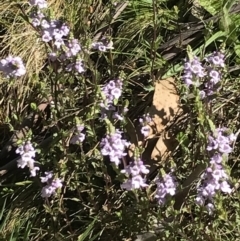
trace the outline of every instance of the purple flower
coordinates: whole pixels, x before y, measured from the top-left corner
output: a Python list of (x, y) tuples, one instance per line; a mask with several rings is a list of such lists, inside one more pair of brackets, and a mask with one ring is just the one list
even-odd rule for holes
[(84, 126), (82, 125), (77, 125), (76, 128), (76, 134), (74, 135), (73, 136), (70, 141), (71, 144), (77, 144), (82, 143), (85, 139), (85, 134), (83, 133), (82, 132), (84, 128)]
[(228, 180), (228, 176), (224, 169), (222, 162), (223, 162), (223, 155), (228, 155), (233, 149), (229, 146), (237, 137), (233, 134), (229, 134), (229, 130), (226, 128), (218, 128), (214, 131), (213, 135), (208, 137), (208, 144), (207, 149), (212, 156), (210, 160), (210, 164), (203, 174), (201, 176), (201, 184), (199, 185), (196, 199), (196, 203), (202, 206), (207, 202), (208, 204), (205, 206), (210, 214), (213, 212), (214, 208), (213, 202), (213, 198), (219, 190), (228, 194), (232, 191), (230, 186), (227, 181)]
[(193, 74), (197, 77), (201, 77), (200, 78), (205, 76), (204, 68), (203, 68), (201, 63), (197, 57), (195, 57), (190, 63), (189, 69), (192, 73)]
[(221, 164), (222, 162), (222, 155), (218, 153), (214, 155), (213, 155), (210, 160), (211, 160), (210, 163), (212, 164), (216, 164), (214, 163), (218, 164)]
[(38, 11), (36, 12), (34, 12), (30, 14), (30, 16), (31, 22), (34, 27), (36, 27), (40, 26), (43, 21), (44, 15), (42, 12)]
[(206, 92), (203, 90), (202, 89), (199, 93), (201, 99), (204, 99), (206, 96)]
[(172, 196), (175, 195), (176, 191), (176, 186), (177, 184), (175, 179), (172, 175), (168, 174), (166, 174), (162, 179), (158, 178), (157, 182), (157, 188), (156, 192), (155, 197), (160, 205), (164, 204), (168, 195)]
[[(65, 23), (59, 20), (51, 20), (38, 10), (31, 14), (30, 18), (33, 25), (38, 29), (41, 36), (43, 42), (47, 43), (51, 42), (52, 53), (48, 55), (49, 60), (54, 61), (58, 59), (60, 63), (63, 67), (62, 69), (66, 70), (68, 72), (81, 73), (85, 72), (83, 61), (77, 56), (81, 50), (81, 47), (77, 39), (73, 39), (69, 36), (70, 30), (69, 26)], [(31, 4), (36, 6), (46, 1), (36, 0), (31, 0)]]
[(152, 119), (149, 114), (145, 114), (144, 116), (143, 114), (143, 118), (140, 118), (139, 121), (142, 126), (141, 129), (141, 133), (143, 134), (144, 138), (148, 137), (150, 133), (151, 129), (149, 125), (148, 125), (152, 120)]
[(215, 208), (213, 204), (211, 203), (209, 203), (205, 206), (207, 210), (210, 215), (212, 214)]
[(78, 60), (74, 63), (71, 63), (67, 65), (66, 70), (66, 71), (70, 72), (72, 71), (80, 73), (83, 73), (85, 70), (83, 66), (83, 64), (82, 60)]
[(46, 183), (50, 181), (51, 181), (51, 180), (53, 177), (53, 172), (51, 171), (47, 172), (45, 172), (45, 177), (40, 177), (42, 183)]
[(81, 73), (83, 73), (85, 70), (83, 66), (83, 64), (82, 60), (77, 60), (74, 66), (76, 72)]
[(231, 189), (229, 185), (226, 180), (228, 179), (228, 177), (223, 168), (222, 165), (216, 164), (211, 166), (211, 167), (206, 170), (204, 174), (202, 174), (201, 178), (203, 181), (202, 185), (198, 189), (198, 194), (196, 199), (197, 203), (201, 203), (198, 201), (201, 200), (202, 206), (206, 200), (211, 200), (215, 196), (217, 191), (220, 190), (225, 193), (230, 193)]
[(63, 39), (59, 38), (60, 39), (56, 39), (54, 42), (54, 47), (55, 45), (57, 49), (61, 49), (59, 48), (64, 45), (64, 43)]
[[(104, 118), (108, 115), (106, 114), (112, 112), (110, 111), (115, 111), (116, 109), (114, 105), (114, 100), (118, 100), (122, 94), (122, 90), (123, 84), (121, 79), (115, 79), (117, 80), (112, 80), (110, 81), (101, 88), (101, 90), (104, 96), (104, 100), (100, 103), (101, 111), (102, 118)], [(113, 118), (120, 119), (120, 120), (123, 119), (119, 114), (118, 112), (117, 112), (113, 114)]]
[(144, 126), (141, 128), (141, 132), (145, 138), (148, 137), (151, 130), (152, 129), (148, 126)]
[(145, 179), (142, 178), (142, 176), (138, 175), (136, 176), (135, 176), (130, 179), (129, 179), (122, 184), (121, 183), (121, 188), (128, 190), (128, 191), (136, 189), (140, 189), (141, 187), (143, 188), (149, 186), (145, 183)]
[(47, 8), (47, 4), (46, 0), (29, 0), (30, 5), (35, 6), (36, 6), (40, 9)]
[(91, 47), (94, 49), (96, 49), (102, 52), (104, 52), (110, 49), (113, 49), (113, 42), (111, 41), (109, 41), (105, 38), (104, 37), (101, 41), (92, 43)]
[(122, 188), (128, 190), (140, 189), (141, 187), (145, 187), (149, 186), (145, 183), (147, 181), (141, 176), (149, 173), (149, 169), (145, 166), (142, 160), (138, 158), (125, 167), (125, 169), (120, 172), (123, 173), (127, 175), (128, 179), (122, 184), (121, 185)]
[(72, 40), (68, 40), (65, 45), (64, 50), (66, 58), (70, 58), (77, 55), (81, 50), (80, 44), (79, 43), (77, 39), (70, 39)]
[(121, 171), (121, 173), (128, 174), (128, 176), (135, 176), (141, 174), (147, 174), (149, 173), (149, 169), (147, 168), (146, 167), (141, 159), (137, 159), (133, 161), (130, 165), (126, 166), (124, 170)]
[(53, 39), (51, 35), (48, 31), (44, 31), (42, 37), (42, 41), (45, 42), (49, 42)]
[(20, 57), (14, 57), (10, 55), (4, 59), (0, 60), (0, 71), (2, 71), (4, 75), (8, 78), (13, 77), (18, 77), (23, 76), (26, 72), (26, 70), (22, 60)]
[(57, 54), (53, 52), (54, 53), (49, 53), (48, 56), (49, 60), (53, 61), (53, 62), (57, 60)]
[(214, 135), (208, 137), (209, 142), (208, 143), (207, 150), (210, 151), (215, 150), (223, 154), (227, 154), (231, 152), (232, 152), (232, 147), (231, 149), (230, 145), (232, 141), (230, 140), (234, 139), (234, 135), (229, 135), (225, 134), (224, 130), (220, 128), (219, 128), (214, 131)]
[(214, 94), (218, 90), (219, 86), (218, 82), (219, 83), (221, 79), (221, 75), (222, 67), (224, 67), (224, 56), (222, 53), (218, 52), (214, 52), (209, 56), (205, 58), (206, 62), (203, 66), (199, 59), (195, 56), (193, 59), (189, 60), (190, 61), (185, 60), (184, 69), (183, 79), (187, 87), (193, 85), (200, 88), (205, 87), (204, 89), (200, 89), (200, 98), (203, 99)]
[(44, 198), (48, 198), (53, 195), (55, 194), (57, 189), (62, 188), (62, 180), (58, 178), (54, 179), (53, 174), (53, 172), (45, 172), (46, 177), (40, 177), (42, 183), (46, 183), (46, 186), (43, 187), (41, 191), (41, 196)]
[(41, 22), (42, 32), (42, 40), (45, 42), (49, 42), (53, 40), (54, 40), (54, 44), (57, 48), (58, 50), (61, 46), (65, 45), (64, 42), (63, 37), (69, 36), (68, 35), (70, 31), (69, 27), (64, 23), (58, 20), (51, 20), (50, 22), (46, 20), (42, 20)]
[(219, 67), (223, 68), (225, 66), (224, 59), (224, 54), (220, 52), (216, 52), (216, 51), (214, 52), (209, 56), (205, 59), (214, 67)]
[(122, 160), (120, 159), (128, 154), (125, 152), (126, 147), (130, 146), (129, 145), (129, 144), (126, 140), (122, 139), (121, 131), (117, 130), (116, 129), (115, 133), (108, 134), (105, 138), (103, 138), (100, 144), (101, 148), (101, 152), (103, 156), (109, 156), (111, 162), (115, 163), (116, 166), (118, 166)]
[(30, 169), (30, 175), (31, 177), (35, 177), (37, 175), (37, 171), (41, 170), (40, 169), (39, 167), (32, 167), (34, 168)]
[(220, 80), (220, 75), (218, 71), (214, 70), (210, 70), (208, 76), (209, 74), (210, 80), (210, 82), (214, 83), (212, 84), (217, 84)]
[(35, 160), (34, 160), (36, 152), (33, 146), (30, 141), (28, 141), (24, 143), (16, 149), (16, 153), (19, 154), (20, 154), (21, 158), (17, 160), (17, 165), (18, 167), (23, 169), (24, 168), (27, 166), (29, 169), (31, 174), (29, 175), (32, 176), (36, 176), (36, 173), (39, 169), (39, 167), (35, 167), (34, 164), (35, 164)]
[(185, 62), (184, 66), (184, 70), (183, 81), (184, 79), (186, 86), (193, 85), (199, 86), (198, 78), (202, 78), (206, 75), (205, 70), (201, 63), (197, 57), (192, 58), (194, 59)]

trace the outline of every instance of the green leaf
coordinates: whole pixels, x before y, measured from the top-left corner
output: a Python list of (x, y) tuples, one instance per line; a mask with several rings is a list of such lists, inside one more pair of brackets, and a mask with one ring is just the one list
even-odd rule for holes
[(199, 0), (198, 2), (201, 7), (202, 7), (212, 15), (215, 15), (220, 12), (223, 5), (225, 1), (226, 0)]
[(210, 118), (207, 118), (208, 123), (212, 132), (213, 131), (215, 130), (215, 126), (213, 122)]
[(28, 180), (24, 181), (15, 183), (16, 186), (24, 186), (28, 184), (31, 184), (32, 182), (33, 181)]
[(240, 45), (235, 45), (234, 48), (234, 50), (237, 56), (240, 58)]
[(86, 230), (82, 234), (78, 236), (78, 241), (82, 241), (87, 240), (85, 239), (89, 236), (93, 229), (95, 223), (97, 219), (97, 217), (91, 222), (93, 223), (90, 223)]
[(36, 110), (37, 108), (37, 107), (36, 103), (31, 103), (30, 105), (32, 110)]

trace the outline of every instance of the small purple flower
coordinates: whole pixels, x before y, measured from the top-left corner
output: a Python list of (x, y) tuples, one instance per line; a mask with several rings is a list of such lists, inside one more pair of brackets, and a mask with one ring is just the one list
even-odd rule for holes
[(92, 43), (91, 47), (94, 49), (96, 49), (102, 52), (104, 52), (110, 49), (113, 49), (113, 42), (111, 41), (106, 40), (108, 39), (103, 38), (101, 41)]
[(59, 48), (64, 45), (64, 43), (63, 39), (59, 38), (60, 39), (56, 39), (54, 42), (54, 47), (55, 45), (57, 49), (61, 49)]
[(143, 177), (139, 175), (138, 175), (136, 176), (135, 176), (130, 179), (129, 179), (122, 184), (121, 183), (121, 188), (128, 190), (128, 191), (137, 189), (144, 188), (148, 186), (145, 182), (145, 178), (144, 180)]
[(128, 190), (140, 189), (141, 187), (145, 187), (149, 186), (145, 183), (147, 181), (141, 176), (144, 175), (145, 175), (149, 173), (149, 169), (145, 166), (142, 160), (138, 158), (125, 167), (125, 169), (120, 172), (123, 173), (127, 175), (128, 179), (122, 184), (121, 185), (122, 188)]
[(40, 177), (42, 183), (46, 183), (52, 179), (53, 177), (53, 172), (51, 171), (47, 172), (44, 172), (45, 176), (46, 177)]
[(211, 82), (214, 84), (217, 84), (220, 80), (220, 76), (219, 72), (215, 70), (211, 70), (209, 73), (210, 81)]
[(77, 125), (76, 128), (76, 134), (74, 135), (73, 136), (70, 141), (71, 144), (77, 144), (82, 143), (85, 139), (85, 134), (83, 133), (82, 132), (84, 128), (84, 126), (82, 125)]
[(194, 85), (199, 86), (199, 83), (198, 78), (202, 78), (206, 75), (205, 70), (201, 63), (197, 57), (192, 58), (194, 59), (185, 62), (184, 67), (184, 73), (183, 77), (182, 77), (185, 82), (185, 83), (187, 86)]
[(82, 60), (77, 60), (74, 66), (74, 67), (76, 71), (76, 72), (81, 73), (83, 73), (85, 70), (83, 66), (83, 64)]
[(66, 58), (70, 58), (77, 55), (81, 50), (81, 48), (79, 43), (77, 39), (71, 39), (70, 41), (69, 39), (65, 45), (64, 49)]
[(223, 154), (227, 154), (231, 152), (232, 152), (232, 147), (231, 149), (230, 145), (232, 141), (230, 139), (234, 138), (232, 134), (230, 137), (224, 133), (224, 132), (221, 128), (217, 128), (219, 129), (216, 129), (213, 136), (209, 136), (208, 138), (209, 142), (208, 143), (207, 150), (210, 151), (214, 150), (218, 151)]
[(137, 158), (139, 159), (134, 160), (130, 165), (126, 166), (124, 170), (121, 171), (121, 173), (127, 174), (133, 176), (135, 176), (141, 174), (147, 174), (149, 173), (149, 169), (147, 168), (146, 167), (141, 159)]
[(150, 133), (151, 129), (149, 125), (149, 124), (152, 120), (152, 119), (149, 114), (145, 114), (144, 116), (143, 114), (143, 118), (140, 118), (139, 121), (142, 126), (141, 129), (141, 133), (143, 134), (144, 138), (148, 137)]
[(13, 78), (19, 77), (23, 76), (26, 72), (26, 70), (22, 60), (20, 57), (14, 57), (10, 55), (4, 59), (0, 60), (0, 71), (2, 71), (4, 75), (8, 78), (12, 77)]
[[(101, 90), (104, 96), (104, 100), (100, 103), (101, 111), (102, 118), (105, 118), (109, 112), (117, 110), (116, 109), (114, 105), (114, 100), (118, 100), (122, 94), (122, 90), (123, 84), (121, 79), (116, 79), (110, 81), (101, 88)], [(114, 117), (121, 120), (122, 118), (119, 114), (119, 113), (115, 112), (117, 113), (113, 113), (113, 117)]]
[(206, 92), (203, 90), (202, 89), (199, 93), (201, 99), (204, 99), (206, 96)]
[(16, 149), (16, 153), (19, 154), (20, 154), (21, 158), (17, 160), (17, 165), (18, 167), (23, 169), (24, 168), (27, 166), (29, 169), (31, 174), (29, 175), (32, 176), (36, 176), (36, 173), (39, 169), (39, 167), (36, 167), (34, 166), (35, 162), (34, 157), (35, 159), (36, 152), (33, 146), (30, 141), (28, 141), (24, 143)]
[(49, 60), (53, 62), (57, 60), (57, 54), (53, 52), (51, 53), (49, 53), (48, 56)]
[(193, 74), (198, 77), (200, 77), (200, 78), (205, 76), (204, 68), (203, 68), (201, 63), (197, 57), (195, 57), (190, 63), (189, 69), (192, 73)]
[(36, 6), (40, 9), (47, 8), (47, 4), (46, 0), (29, 0), (30, 5), (35, 6)]
[(45, 172), (46, 177), (40, 177), (42, 183), (46, 183), (46, 186), (43, 187), (41, 191), (41, 196), (44, 198), (48, 198), (56, 193), (56, 190), (62, 188), (63, 184), (62, 185), (62, 180), (58, 178), (54, 179), (53, 174), (53, 172)]
[(223, 164), (224, 155), (228, 155), (232, 150), (230, 144), (236, 139), (236, 135), (232, 134), (229, 134), (229, 130), (226, 128), (217, 128), (213, 133), (213, 135), (208, 137), (208, 144), (207, 149), (212, 156), (210, 160), (210, 164), (203, 174), (201, 176), (201, 183), (198, 188), (198, 191), (196, 199), (196, 203), (202, 206), (207, 202), (208, 203), (205, 207), (211, 215), (214, 209), (213, 198), (219, 190), (227, 194), (231, 193), (231, 188), (228, 182), (228, 176), (224, 169)]
[(213, 155), (210, 160), (211, 160), (210, 163), (212, 164), (216, 164), (214, 163), (218, 164), (221, 164), (222, 162), (222, 158), (223, 158), (221, 154), (217, 153), (218, 154)]
[(125, 151), (126, 147), (130, 146), (129, 145), (129, 144), (126, 140), (122, 139), (121, 131), (117, 130), (116, 129), (115, 133), (108, 134), (105, 138), (103, 138), (100, 144), (101, 148), (101, 152), (103, 156), (109, 156), (111, 162), (115, 163), (115, 164), (117, 167), (120, 163), (122, 158), (128, 154)]
[(41, 22), (41, 27), (44, 31), (44, 29), (49, 29), (51, 27), (50, 22), (45, 19), (44, 20), (42, 16), (41, 19), (43, 19)]
[(42, 41), (45, 42), (49, 42), (53, 39), (51, 35), (48, 31), (44, 31), (42, 37)]
[(67, 65), (66, 70), (66, 71), (70, 72), (72, 71), (80, 73), (83, 73), (85, 70), (83, 66), (83, 64), (82, 60), (78, 60), (74, 63), (71, 63)]
[(145, 138), (148, 137), (151, 130), (152, 129), (148, 126), (144, 126), (141, 128), (141, 132)]
[(213, 204), (211, 203), (209, 203), (205, 206), (207, 210), (210, 215), (214, 213), (213, 212), (215, 208)]
[(40, 169), (39, 167), (32, 167), (34, 168), (30, 169), (30, 175), (31, 177), (35, 177), (37, 175), (37, 171), (41, 170)]
[(157, 188), (156, 192), (155, 197), (160, 205), (164, 204), (168, 195), (172, 196), (175, 195), (176, 191), (176, 185), (177, 187), (176, 179), (170, 174), (166, 174), (163, 178), (159, 178), (156, 183), (157, 183)]
[(223, 68), (225, 66), (224, 59), (225, 57), (223, 53), (219, 52), (215, 52), (217, 51), (214, 52), (209, 56), (205, 59), (214, 67), (219, 67)]
[(35, 27), (39, 27), (44, 20), (43, 21), (44, 15), (42, 12), (38, 11), (37, 12), (31, 13), (30, 17), (32, 25)]
[(225, 193), (230, 193), (231, 189), (229, 185), (226, 180), (228, 179), (228, 177), (224, 170), (223, 171), (222, 165), (216, 164), (212, 165), (212, 169), (208, 168), (205, 172), (201, 177), (202, 180), (204, 180), (202, 185), (198, 189), (198, 194), (196, 199), (197, 203), (200, 203), (199, 200), (203, 200), (201, 201), (202, 205), (207, 200), (211, 200), (215, 196), (217, 191), (220, 190)]
[[(48, 57), (50, 61), (55, 61), (58, 59), (62, 67), (61, 70), (63, 69), (68, 72), (81, 73), (85, 72), (84, 64), (82, 60), (78, 58), (78, 55), (81, 50), (81, 47), (77, 39), (73, 39), (69, 36), (70, 30), (69, 26), (65, 23), (59, 20), (50, 19), (41, 12), (40, 9), (46, 7), (46, 0), (30, 0), (30, 4), (39, 8), (31, 14), (30, 18), (32, 23), (38, 30), (41, 36), (42, 41), (46, 43), (51, 43), (50, 45), (52, 49), (52, 53), (50, 53)], [(106, 44), (106, 48), (110, 48), (110, 43)]]

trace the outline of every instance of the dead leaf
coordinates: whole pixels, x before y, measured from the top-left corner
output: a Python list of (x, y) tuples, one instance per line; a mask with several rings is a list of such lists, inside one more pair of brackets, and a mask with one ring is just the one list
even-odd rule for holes
[(169, 79), (161, 80), (155, 84), (155, 90), (153, 98), (153, 102), (149, 112), (150, 112), (150, 116), (152, 116), (154, 124), (156, 128), (156, 132), (162, 132), (172, 119), (173, 120), (176, 115), (179, 111), (180, 110), (179, 103), (179, 95), (177, 94), (177, 90), (174, 82), (175, 82), (173, 78), (167, 78)]
[(167, 79), (158, 81), (155, 85), (155, 89), (152, 106), (150, 108), (149, 113), (153, 121), (150, 125), (152, 129), (152, 135), (148, 137), (147, 142), (147, 146), (143, 155), (143, 157), (149, 164), (149, 158), (151, 163), (150, 166), (154, 165), (153, 159), (155, 162), (162, 162), (166, 160), (174, 149), (177, 143), (175, 138), (176, 136), (176, 131), (174, 125), (174, 121), (178, 115), (182, 114), (182, 110), (179, 104), (179, 96), (176, 88), (175, 81), (172, 77)]

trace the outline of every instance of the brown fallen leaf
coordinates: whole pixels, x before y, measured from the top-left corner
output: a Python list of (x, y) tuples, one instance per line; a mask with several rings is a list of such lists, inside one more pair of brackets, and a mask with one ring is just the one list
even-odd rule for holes
[(172, 78), (161, 80), (155, 83), (155, 89), (152, 106), (150, 108), (149, 113), (152, 118), (152, 122), (150, 125), (152, 129), (151, 134), (147, 139), (145, 152), (143, 154), (143, 158), (151, 167), (150, 174), (155, 168), (156, 163), (164, 162), (171, 154), (175, 148), (177, 144), (176, 138), (176, 129), (174, 125), (175, 119), (183, 113), (183, 112), (179, 104), (179, 96), (176, 89), (175, 80)]

